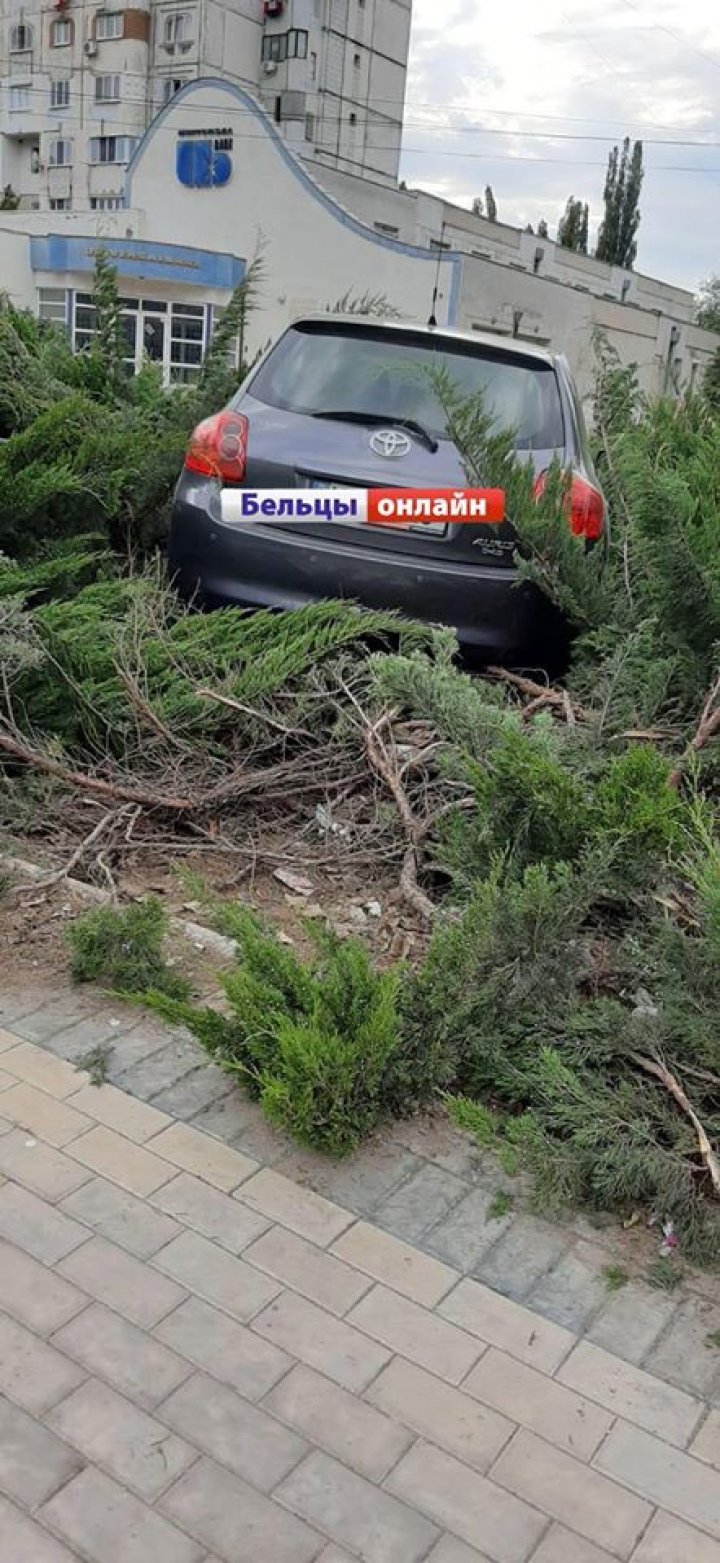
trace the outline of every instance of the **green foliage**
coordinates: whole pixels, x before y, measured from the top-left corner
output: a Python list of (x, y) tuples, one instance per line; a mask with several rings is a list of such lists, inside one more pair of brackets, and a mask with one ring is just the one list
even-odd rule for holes
[(107, 1078), (109, 1063), (113, 1050), (112, 1045), (107, 1043), (98, 1043), (92, 1047), (77, 1060), (76, 1066), (77, 1070), (88, 1074), (92, 1085), (98, 1087), (105, 1083)]
[(446, 1098), (449, 1115), (457, 1128), (472, 1135), (480, 1147), (487, 1149), (494, 1149), (498, 1140), (499, 1127), (497, 1118), (483, 1103), (461, 1096), (451, 1096)]
[(515, 1202), (514, 1196), (509, 1192), (502, 1190), (498, 1190), (493, 1197), (488, 1207), (485, 1219), (488, 1223), (492, 1221), (501, 1220), (513, 1210)]
[(655, 1289), (671, 1292), (677, 1289), (682, 1283), (685, 1273), (684, 1267), (672, 1258), (662, 1256), (651, 1262), (646, 1271), (645, 1278), (648, 1285)]
[(632, 270), (637, 252), (637, 233), (640, 221), (639, 199), (644, 175), (642, 141), (636, 140), (630, 153), (630, 137), (625, 137), (621, 151), (616, 145), (609, 155), (604, 194), (605, 211), (599, 230), (596, 258)]
[(187, 995), (190, 986), (167, 965), (163, 952), (163, 942), (166, 931), (166, 918), (161, 903), (154, 897), (143, 902), (131, 904), (123, 908), (103, 907), (86, 914), (68, 928), (68, 939), (71, 951), (71, 975), (75, 982), (99, 981), (119, 992), (133, 993), (152, 988), (180, 1001)]
[(716, 274), (706, 279), (701, 285), (696, 303), (695, 319), (698, 325), (707, 330), (714, 331), (720, 333), (720, 275)]
[(602, 1272), (606, 1285), (608, 1291), (612, 1293), (621, 1290), (628, 1284), (629, 1278), (628, 1272), (621, 1266), (614, 1264), (609, 1264), (602, 1267)]
[(557, 243), (566, 248), (578, 253), (587, 254), (588, 242), (589, 209), (587, 204), (571, 195), (568, 199), (564, 213), (558, 225), (557, 236)]
[(149, 1003), (172, 1020), (185, 1023), (222, 1068), (241, 1077), (273, 1123), (288, 1130), (301, 1142), (337, 1156), (346, 1154), (388, 1114), (408, 1109), (429, 1089), (430, 1081), (412, 1077), (413, 1057), (404, 1055), (398, 1022), (401, 970), (375, 973), (365, 946), (354, 938), (344, 941), (314, 924), (308, 926), (316, 947), (313, 961), (305, 966), (290, 949), (281, 945), (247, 909), (237, 906), (227, 911), (224, 926), (237, 940), (238, 954), (236, 968), (221, 978), (228, 1014), (175, 1002), (151, 993)]

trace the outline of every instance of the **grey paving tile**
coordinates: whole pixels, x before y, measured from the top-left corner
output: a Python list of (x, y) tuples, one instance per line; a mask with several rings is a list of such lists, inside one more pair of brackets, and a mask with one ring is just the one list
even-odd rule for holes
[(157, 1326), (154, 1332), (156, 1337), (193, 1364), (234, 1388), (248, 1400), (260, 1400), (292, 1365), (292, 1359), (278, 1348), (199, 1298), (191, 1297)]
[(192, 1535), (214, 1550), (225, 1563), (312, 1563), (323, 1546), (323, 1536), (211, 1460), (201, 1459), (159, 1502), (160, 1509)]
[(152, 1105), (176, 1118), (188, 1120), (209, 1106), (231, 1094), (235, 1094), (237, 1087), (229, 1084), (228, 1075), (211, 1063), (206, 1062), (174, 1084), (164, 1088), (152, 1100)]
[(352, 1547), (367, 1563), (419, 1563), (437, 1536), (436, 1528), (415, 1511), (324, 1454), (316, 1452), (308, 1457), (279, 1488), (278, 1495), (287, 1506), (331, 1535), (341, 1544)]
[(40, 1423), (0, 1395), (0, 1491), (28, 1508), (33, 1509), (46, 1500), (81, 1468), (82, 1462), (74, 1451)]
[(190, 1439), (207, 1454), (262, 1491), (270, 1492), (299, 1461), (307, 1449), (305, 1441), (265, 1411), (243, 1399), (229, 1386), (221, 1384), (201, 1373), (196, 1373), (176, 1390), (158, 1409), (157, 1415), (183, 1437)]
[(424, 1165), (399, 1186), (389, 1198), (377, 1207), (375, 1219), (380, 1226), (407, 1241), (418, 1241), (423, 1233), (445, 1218), (469, 1191), (468, 1184), (453, 1174), (435, 1166)]
[[(106, 1051), (108, 1073), (111, 1069), (115, 1051), (124, 1036), (133, 1033), (138, 1018), (134, 1012), (126, 1016), (115, 1014), (106, 1006), (94, 1013), (85, 1014), (41, 1042), (53, 1055), (64, 1059), (78, 1067), (89, 1052), (100, 1046)], [(120, 1018), (120, 1026), (114, 1026), (109, 1023)], [(78, 1088), (83, 1083), (79, 1079)]]
[(94, 1016), (102, 1013), (104, 1005), (96, 990), (89, 993), (76, 990), (51, 998), (44, 996), (45, 1001), (38, 1007), (26, 1011), (24, 1015), (18, 1014), (13, 1018), (13, 1031), (26, 1040), (44, 1045), (57, 1034), (71, 1026), (75, 1026)]
[(425, 1235), (423, 1246), (442, 1259), (464, 1273), (476, 1271), (483, 1257), (511, 1226), (511, 1219), (508, 1215), (500, 1220), (487, 1220), (496, 1191), (482, 1186), (473, 1189), (435, 1226)]
[(529, 1305), (545, 1316), (580, 1335), (607, 1299), (607, 1288), (602, 1269), (608, 1262), (607, 1250), (580, 1241), (544, 1274), (527, 1299)]
[(118, 1087), (145, 1101), (153, 1100), (153, 1105), (161, 1107), (155, 1098), (164, 1090), (174, 1085), (184, 1077), (197, 1069), (204, 1056), (198, 1044), (183, 1036), (167, 1042), (165, 1047), (139, 1060), (112, 1080)]
[(39, 1511), (40, 1519), (95, 1563), (153, 1563), (200, 1563), (204, 1551), (174, 1526), (99, 1471), (88, 1468), (66, 1486)]
[(141, 1406), (150, 1409), (169, 1394), (191, 1371), (189, 1363), (162, 1342), (153, 1338), (101, 1304), (94, 1304), (54, 1335), (53, 1343), (88, 1371), (102, 1378)]
[(117, 1084), (121, 1076), (137, 1064), (164, 1050), (173, 1036), (173, 1032), (159, 1020), (155, 1021), (145, 1016), (128, 1031), (116, 1036), (113, 1045), (113, 1051), (109, 1061), (108, 1078), (111, 1083)]
[(691, 1393), (698, 1394), (718, 1403), (720, 1387), (720, 1361), (716, 1353), (708, 1348), (708, 1336), (720, 1330), (720, 1308), (700, 1298), (691, 1297), (681, 1304), (669, 1328), (649, 1354), (642, 1365), (649, 1371), (669, 1380)]
[(43, 1143), (23, 1130), (14, 1129), (0, 1137), (0, 1173), (52, 1203), (59, 1201), (62, 1197), (88, 1180), (88, 1172), (67, 1154)]
[(53, 1265), (87, 1240), (88, 1232), (86, 1228), (31, 1192), (9, 1181), (0, 1187), (0, 1235), (46, 1265)]
[(98, 1380), (90, 1379), (51, 1411), (46, 1419), (48, 1425), (68, 1444), (80, 1452), (88, 1461), (106, 1468), (112, 1476), (150, 1503), (196, 1459), (197, 1452), (158, 1421)]
[(47, 1269), (20, 1249), (0, 1239), (0, 1307), (38, 1335), (47, 1335), (60, 1327), (86, 1306), (88, 1299), (79, 1289)]
[(213, 1240), (233, 1254), (238, 1254), (263, 1233), (268, 1228), (268, 1221), (256, 1212), (189, 1173), (181, 1172), (150, 1197), (153, 1204), (182, 1224)]
[(60, 1273), (98, 1301), (105, 1303), (142, 1328), (148, 1329), (184, 1300), (186, 1292), (174, 1282), (101, 1237), (91, 1237), (86, 1244), (62, 1261), (59, 1267)]
[(31, 1413), (42, 1414), (77, 1386), (83, 1375), (76, 1365), (53, 1346), (41, 1340), (8, 1316), (0, 1315), (0, 1392)]
[(276, 1170), (297, 1181), (304, 1183), (329, 1199), (358, 1214), (369, 1215), (390, 1195), (397, 1186), (423, 1165), (420, 1158), (405, 1150), (372, 1141), (342, 1163), (334, 1163), (325, 1157), (301, 1150), (286, 1151)]
[(408, 1447), (413, 1435), (392, 1418), (394, 1407), (389, 1417), (309, 1368), (299, 1365), (279, 1383), (263, 1403), (268, 1410), (301, 1433), (310, 1441), (371, 1480), (380, 1482)]
[(191, 1117), (192, 1126), (203, 1132), (210, 1134), (229, 1144), (237, 1145), (241, 1133), (261, 1114), (258, 1105), (245, 1096), (237, 1086), (230, 1094), (221, 1098)]
[(16, 1029), (15, 1022), (24, 1016), (29, 1016), (42, 1006), (45, 995), (38, 991), (34, 992), (24, 983), (22, 989), (6, 991), (0, 995), (0, 1026)]
[(678, 1307), (678, 1299), (638, 1284), (630, 1283), (614, 1294), (590, 1326), (588, 1337), (593, 1343), (637, 1365), (641, 1363), (670, 1322)]
[(44, 1529), (0, 1496), (0, 1557), (8, 1563), (77, 1563), (77, 1555), (69, 1552), (64, 1545), (54, 1538)]
[(84, 1223), (94, 1231), (142, 1260), (148, 1258), (179, 1233), (181, 1227), (167, 1216), (152, 1208), (149, 1204), (101, 1177), (96, 1177), (62, 1201), (60, 1208), (67, 1214)]
[(567, 1232), (530, 1216), (521, 1215), (514, 1218), (509, 1229), (473, 1268), (473, 1275), (494, 1289), (516, 1300), (524, 1300), (546, 1270), (556, 1263), (569, 1245)]
[(240, 1259), (219, 1248), (216, 1244), (193, 1232), (185, 1231), (156, 1256), (153, 1263), (188, 1289), (244, 1321), (248, 1320), (276, 1295), (280, 1289), (278, 1285)]

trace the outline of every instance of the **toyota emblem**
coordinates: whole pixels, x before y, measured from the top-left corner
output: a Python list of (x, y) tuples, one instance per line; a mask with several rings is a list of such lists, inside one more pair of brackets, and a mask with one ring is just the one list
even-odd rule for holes
[(393, 428), (377, 430), (371, 437), (369, 442), (372, 450), (378, 455), (388, 459), (393, 459), (406, 456), (411, 451), (411, 440), (402, 430)]

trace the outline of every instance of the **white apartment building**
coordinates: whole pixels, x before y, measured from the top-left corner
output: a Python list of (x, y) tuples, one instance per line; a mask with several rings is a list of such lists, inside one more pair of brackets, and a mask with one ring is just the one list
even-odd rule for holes
[(0, 0), (0, 190), (23, 211), (109, 211), (122, 206), (126, 169), (148, 125), (177, 92), (197, 78), (217, 78), (252, 90), (296, 154), (335, 169), (395, 184), (399, 162), (412, 0), (128, 0), (51, 0)]

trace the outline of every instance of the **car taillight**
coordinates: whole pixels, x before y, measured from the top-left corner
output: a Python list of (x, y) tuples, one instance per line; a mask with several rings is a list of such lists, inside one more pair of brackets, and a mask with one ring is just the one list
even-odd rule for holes
[(191, 437), (184, 464), (186, 469), (232, 483), (244, 482), (246, 467), (248, 428), (248, 421), (245, 416), (231, 411), (224, 411), (205, 420), (196, 427)]
[[(605, 515), (605, 507), (602, 494), (580, 474), (572, 473), (564, 505), (571, 529), (574, 535), (592, 541), (598, 540), (603, 534)], [(547, 474), (542, 472), (536, 479), (533, 490), (534, 497), (537, 501), (544, 492)]]

